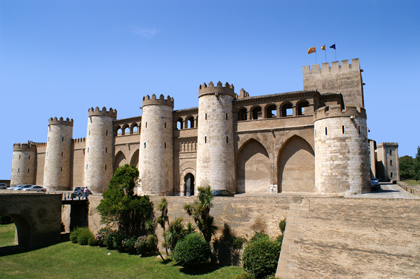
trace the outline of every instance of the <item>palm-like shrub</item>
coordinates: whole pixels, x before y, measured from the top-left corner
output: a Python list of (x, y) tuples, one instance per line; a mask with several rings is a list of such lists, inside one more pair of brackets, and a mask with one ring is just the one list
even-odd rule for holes
[(246, 271), (252, 274), (257, 278), (264, 278), (275, 273), (277, 266), (280, 252), (281, 248), (281, 243), (277, 242), (278, 241), (263, 238), (259, 238), (261, 239), (249, 243), (245, 248), (242, 260), (243, 260), (243, 266)]

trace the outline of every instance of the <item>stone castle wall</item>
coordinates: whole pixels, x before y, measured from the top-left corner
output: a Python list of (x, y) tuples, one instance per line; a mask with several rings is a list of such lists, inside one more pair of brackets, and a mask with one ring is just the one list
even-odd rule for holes
[(13, 149), (13, 155), (11, 175), (11, 179), (10, 186), (13, 186), (23, 184), (34, 184), (36, 180), (36, 146), (29, 143), (30, 144), (14, 144)]

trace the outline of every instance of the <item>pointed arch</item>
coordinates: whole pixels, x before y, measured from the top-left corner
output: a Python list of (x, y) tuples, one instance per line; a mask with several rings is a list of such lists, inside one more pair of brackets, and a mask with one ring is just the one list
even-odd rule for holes
[(242, 145), (238, 152), (237, 157), (236, 169), (237, 177), (237, 193), (269, 193), (270, 189), (270, 171), (271, 165), (268, 153), (265, 147), (258, 141), (252, 138), (251, 138)]
[(137, 167), (138, 170), (139, 168), (139, 149), (137, 149), (133, 154), (130, 161), (130, 165), (133, 165)]
[(114, 171), (120, 167), (121, 166), (128, 163), (126, 157), (122, 151), (118, 151), (114, 158)]
[(278, 168), (278, 192), (315, 192), (315, 161), (314, 152), (310, 144), (300, 136), (294, 135), (285, 142), (279, 152), (278, 160), (277, 164)]

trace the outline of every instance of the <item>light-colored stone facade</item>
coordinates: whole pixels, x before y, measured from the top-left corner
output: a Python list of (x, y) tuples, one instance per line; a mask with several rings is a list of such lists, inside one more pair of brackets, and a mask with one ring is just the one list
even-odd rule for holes
[[(165, 195), (186, 196), (196, 194), (198, 186), (210, 186), (214, 189), (225, 189), (233, 193), (297, 193), (352, 194), (370, 191), (369, 174), (369, 152), (367, 135), (366, 112), (363, 107), (363, 85), (359, 60), (354, 58), (351, 63), (347, 60), (332, 63), (331, 67), (325, 62), (321, 68), (317, 65), (303, 67), (303, 84), (304, 90), (300, 91), (253, 96), (243, 89), (235, 93), (233, 85), (219, 83), (215, 85), (211, 82), (198, 87), (198, 107), (178, 110), (173, 110), (175, 99), (168, 97), (147, 96), (143, 100), (143, 115), (122, 119), (116, 119), (116, 110), (90, 109), (86, 139), (76, 139), (72, 140), (70, 187), (86, 186), (99, 193), (105, 191), (115, 169), (125, 164), (138, 166), (140, 173), (140, 182), (138, 192), (153, 195)], [(37, 143), (35, 147), (36, 166), (34, 172), (36, 183), (41, 185), (45, 176), (44, 169), (50, 166), (44, 155), (49, 144)], [(14, 171), (19, 163), (14, 153), (13, 162), (12, 181), (30, 181)], [(27, 168), (26, 163), (17, 169)], [(395, 169), (391, 174), (399, 175)], [(324, 135), (326, 127), (329, 135)]]
[(37, 162), (36, 157), (36, 145), (31, 143), (23, 143), (21, 144), (17, 143), (13, 145), (13, 155), (11, 177), (10, 187), (17, 185), (24, 184), (31, 184), (35, 183), (36, 175), (36, 167)]
[(54, 118), (50, 118), (48, 128), (48, 137), (46, 151), (44, 177), (43, 185), (49, 190), (70, 190), (71, 170), (71, 161), (73, 120), (66, 119), (66, 120)]

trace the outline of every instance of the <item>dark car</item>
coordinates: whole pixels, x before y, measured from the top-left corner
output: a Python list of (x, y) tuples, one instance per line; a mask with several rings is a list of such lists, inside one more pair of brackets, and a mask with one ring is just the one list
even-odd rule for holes
[(230, 192), (226, 190), (213, 190), (212, 192), (213, 196), (221, 196), (232, 197), (235, 195)]
[(377, 178), (372, 178), (371, 181), (371, 186), (372, 190), (375, 190), (376, 191), (381, 189), (379, 182)]
[(7, 184), (5, 183), (0, 183), (0, 189), (7, 189)]

